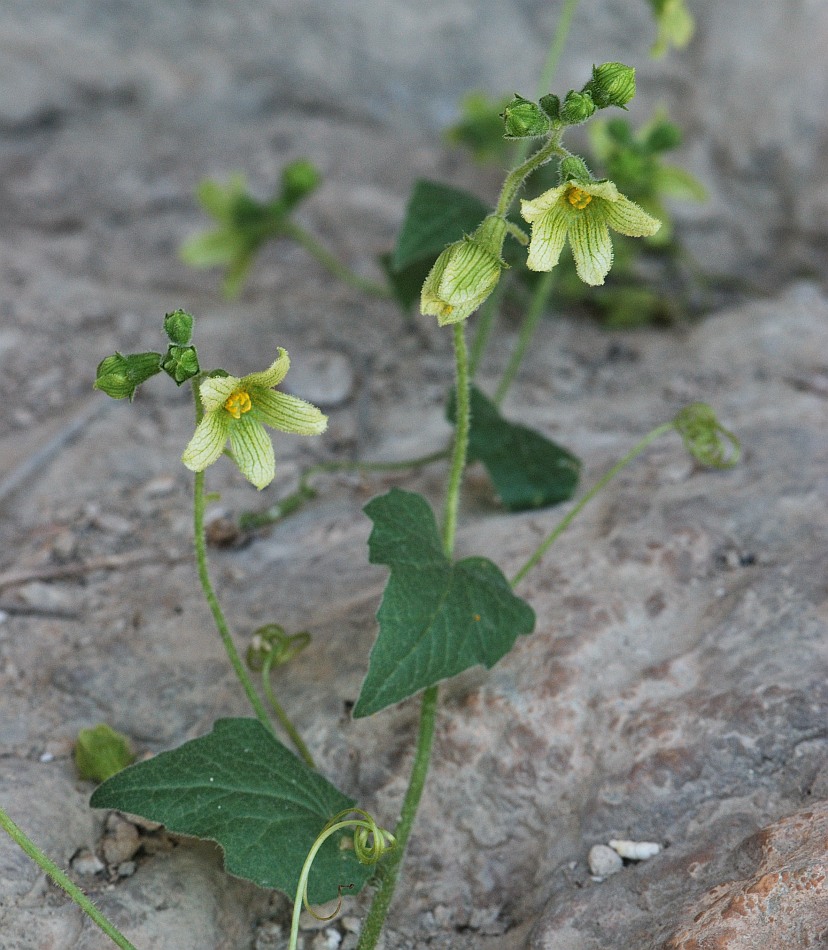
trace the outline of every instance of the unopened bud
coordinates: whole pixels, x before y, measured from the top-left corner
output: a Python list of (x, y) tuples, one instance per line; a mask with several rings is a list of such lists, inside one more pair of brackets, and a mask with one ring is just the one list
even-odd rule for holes
[(507, 222), (501, 217), (490, 214), (473, 234), (449, 246), (440, 254), (424, 282), (421, 294), (421, 312), (426, 315), (436, 315), (440, 326), (461, 322), (477, 310), (494, 290), (506, 265), (500, 256), (507, 231)]
[(551, 128), (551, 120), (545, 111), (538, 105), (516, 94), (514, 98), (506, 107), (502, 115), (505, 126), (505, 138), (510, 139), (538, 137), (548, 134)]
[(171, 343), (184, 346), (189, 343), (192, 335), (194, 319), (190, 314), (180, 309), (176, 311), (166, 314), (164, 321), (164, 329)]
[(303, 158), (289, 163), (282, 171), (282, 198), (288, 205), (292, 207), (319, 187), (322, 180), (321, 174), (311, 161)]
[(618, 62), (612, 62), (593, 67), (593, 75), (591, 81), (584, 87), (584, 91), (589, 92), (597, 108), (606, 108), (610, 106), (625, 108), (627, 103), (633, 99), (636, 93), (635, 69)]
[(596, 112), (596, 105), (588, 91), (578, 92), (571, 90), (565, 98), (560, 110), (561, 119), (567, 124), (574, 125), (583, 122)]
[(161, 354), (152, 352), (124, 355), (117, 352), (101, 361), (97, 368), (94, 387), (115, 399), (127, 398), (132, 399), (138, 386), (160, 371)]
[(584, 181), (588, 181), (592, 178), (590, 172), (584, 161), (579, 156), (571, 155), (563, 159), (559, 165), (559, 177), (562, 184), (567, 181), (571, 180)]
[(560, 100), (558, 96), (550, 93), (540, 98), (539, 105), (550, 119), (556, 121), (560, 121)]

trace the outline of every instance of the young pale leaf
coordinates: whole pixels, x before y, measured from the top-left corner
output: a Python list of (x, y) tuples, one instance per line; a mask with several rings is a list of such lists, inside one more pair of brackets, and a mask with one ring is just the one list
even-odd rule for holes
[(406, 210), (406, 214), (391, 261), (391, 271), (398, 273), (408, 268), (413, 264), (428, 260), (430, 265), (446, 246), (461, 239), (464, 234), (471, 234), (491, 210), (479, 199), (470, 193), (427, 180), (419, 180), (415, 184)]
[(370, 656), (369, 669), (353, 713), (355, 717), (365, 717), (480, 663), (489, 669), (512, 648), (518, 635), (531, 633), (535, 623), (535, 612), (511, 591), (509, 583), (493, 562), (476, 556), (452, 563), (445, 557), (434, 516), (426, 500), (414, 493), (393, 489), (389, 493), (371, 501), (364, 510), (375, 524), (369, 540), (370, 562), (389, 565), (391, 573), (377, 616), (381, 630)]
[[(539, 433), (527, 427), (508, 421), (501, 416), (496, 405), (474, 386), (471, 392), (471, 424), (468, 453), (469, 461), (481, 461), (487, 470), (502, 504), (508, 511), (520, 511), (550, 506), (571, 498), (577, 485), (580, 469), (580, 462), (577, 457)], [(449, 421), (455, 422), (455, 401), (452, 393), (448, 410)]]
[[(313, 771), (276, 740), (256, 719), (217, 719), (210, 734), (126, 769), (102, 784), (92, 796), (91, 807), (116, 809), (163, 823), (170, 832), (216, 841), (224, 851), (227, 872), (294, 897), (304, 861), (315, 839), (330, 818), (355, 804), (317, 773)], [(318, 904), (337, 897), (339, 885), (354, 885), (354, 894), (362, 887), (372, 870), (359, 864), (352, 850), (340, 850), (341, 835), (335, 835), (322, 846), (310, 873), (309, 900)]]

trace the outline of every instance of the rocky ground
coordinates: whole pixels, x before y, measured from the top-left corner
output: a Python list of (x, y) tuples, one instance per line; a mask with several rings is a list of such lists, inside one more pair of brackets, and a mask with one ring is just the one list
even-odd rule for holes
[[(468, 165), (425, 130), (379, 120), (370, 107), (325, 108), (318, 90), (281, 99), (259, 81), (263, 54), (252, 38), (274, 25), (247, 3), (233, 69), (210, 69), (206, 35), (221, 49), (239, 26), (218, 4), (172, 6), (168, 18), (143, 24), (140, 5), (71, 3), (32, 26), (16, 3), (8, 6), (0, 142), (3, 300), (0, 332), (0, 742), (0, 804), (88, 891), (140, 949), (284, 948), (288, 905), (282, 898), (223, 875), (216, 849), (135, 826), (87, 808), (92, 784), (78, 780), (70, 754), (77, 730), (104, 720), (127, 734), (142, 755), (208, 732), (216, 717), (248, 713), (197, 587), (191, 555), (190, 475), (177, 460), (193, 429), (189, 394), (153, 380), (130, 407), (90, 391), (96, 363), (114, 350), (159, 349), (162, 314), (181, 305), (195, 314), (202, 361), (239, 374), (261, 368), (280, 345), (292, 354), (291, 391), (323, 404), (332, 422), (323, 439), (277, 438), (277, 481), (259, 495), (224, 461), (209, 471), (213, 521), (267, 506), (293, 489), (304, 465), (331, 458), (399, 459), (434, 451), (450, 433), (441, 411), (452, 362), (445, 332), (340, 285), (293, 245), (269, 246), (239, 302), (221, 301), (215, 276), (189, 270), (175, 257), (179, 242), (205, 224), (191, 194), (200, 178), (242, 168), (263, 195), (287, 160), (306, 154), (322, 167), (327, 182), (302, 211), (303, 222), (363, 274), (377, 277), (373, 258), (392, 244), (411, 181), (421, 176), (467, 183)], [(825, 515), (828, 298), (817, 280), (795, 280), (792, 269), (772, 294), (742, 301), (687, 328), (613, 335), (566, 313), (545, 322), (504, 411), (567, 445), (583, 459), (587, 486), (647, 431), (692, 400), (708, 400), (744, 442), (744, 462), (730, 472), (705, 472), (691, 464), (675, 436), (659, 442), (595, 501), (519, 591), (538, 611), (538, 628), (488, 675), (473, 670), (445, 688), (433, 768), (384, 947), (531, 950), (749, 950), (828, 946), (828, 900), (825, 895), (828, 780)], [(315, 642), (275, 684), (327, 776), (390, 825), (404, 791), (418, 709), (414, 701), (360, 722), (347, 716), (364, 674), (385, 570), (367, 564), (365, 501), (394, 484), (420, 491), (439, 506), (446, 470), (437, 464), (415, 473), (319, 478), (320, 498), (281, 524), (211, 551), (212, 572), (240, 643), (265, 621), (311, 630)], [(0, 949), (103, 948), (109, 943), (5, 837), (0, 842)], [(486, 553), (510, 573), (558, 518), (556, 511), (508, 516), (498, 508), (482, 471), (470, 469), (461, 515), (458, 553)], [(603, 878), (588, 866), (589, 849), (613, 839), (656, 842), (660, 853)], [(340, 921), (303, 932), (306, 950), (352, 948), (366, 901), (350, 898)], [(508, 325), (481, 370), (484, 389), (498, 379), (515, 333)], [(296, 46), (294, 75), (324, 71), (318, 48)], [(129, 40), (146, 27), (155, 39), (138, 56)], [(494, 180), (474, 171), (475, 190), (490, 194)], [(800, 233), (795, 240), (818, 260), (819, 246)]]

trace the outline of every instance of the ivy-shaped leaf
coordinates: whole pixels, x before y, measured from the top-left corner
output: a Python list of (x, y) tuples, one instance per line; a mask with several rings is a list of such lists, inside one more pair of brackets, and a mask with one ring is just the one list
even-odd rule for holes
[[(304, 859), (329, 818), (355, 804), (320, 775), (312, 770), (273, 737), (256, 719), (217, 719), (211, 733), (128, 768), (103, 783), (91, 797), (91, 807), (117, 809), (162, 823), (170, 832), (216, 841), (224, 851), (227, 872), (294, 897)], [(335, 835), (321, 847), (310, 874), (309, 901), (319, 904), (338, 896), (338, 885), (353, 885), (357, 893), (373, 870), (358, 863), (352, 850), (340, 849), (341, 835)]]
[(452, 564), (444, 554), (435, 518), (427, 501), (417, 494), (395, 489), (369, 503), (364, 510), (375, 524), (369, 539), (370, 562), (389, 565), (391, 573), (377, 616), (381, 629), (370, 656), (369, 669), (353, 713), (356, 718), (369, 715), (480, 663), (489, 669), (511, 649), (519, 635), (532, 633), (535, 622), (534, 610), (511, 592), (510, 585), (498, 567), (487, 559), (473, 556)]
[[(505, 508), (510, 511), (520, 511), (550, 506), (571, 499), (577, 485), (580, 471), (580, 460), (568, 451), (534, 430), (503, 418), (495, 404), (476, 388), (471, 389), (471, 422), (468, 452), (468, 461), (481, 461), (489, 473), (496, 492)], [(449, 422), (455, 422), (455, 401), (452, 393), (448, 409)]]

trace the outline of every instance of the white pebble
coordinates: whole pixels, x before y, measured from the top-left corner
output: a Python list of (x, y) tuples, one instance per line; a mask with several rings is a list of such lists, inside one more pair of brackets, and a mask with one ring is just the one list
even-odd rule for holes
[(623, 866), (622, 858), (616, 851), (605, 845), (595, 845), (590, 850), (588, 857), (588, 861), (590, 872), (594, 877), (602, 879), (613, 874), (618, 872)]
[(655, 842), (622, 840), (614, 839), (608, 842), (609, 846), (623, 859), (639, 861), (650, 859), (661, 851), (661, 845)]

